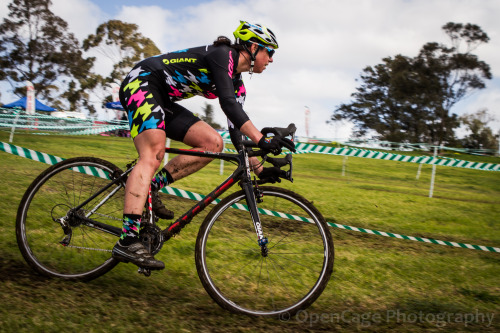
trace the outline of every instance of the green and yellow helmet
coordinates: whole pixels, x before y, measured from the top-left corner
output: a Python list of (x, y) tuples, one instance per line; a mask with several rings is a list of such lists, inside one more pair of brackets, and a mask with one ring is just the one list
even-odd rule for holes
[(271, 46), (276, 49), (278, 48), (278, 43), (276, 38), (274, 34), (271, 30), (260, 24), (252, 24), (246, 21), (240, 21), (240, 25), (238, 27), (233, 33), (236, 39), (236, 44), (242, 44), (242, 42), (255, 42), (260, 43)]

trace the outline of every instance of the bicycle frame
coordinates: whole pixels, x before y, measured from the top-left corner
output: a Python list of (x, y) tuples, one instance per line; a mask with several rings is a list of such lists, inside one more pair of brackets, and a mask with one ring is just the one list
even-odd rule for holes
[[(259, 245), (264, 248), (268, 241), (263, 234), (261, 223), (257, 207), (257, 202), (254, 194), (250, 170), (249, 157), (249, 153), (246, 148), (241, 150), (239, 154), (233, 154), (174, 148), (165, 148), (165, 152), (175, 154), (210, 158), (236, 162), (238, 165), (236, 169), (227, 179), (180, 217), (166, 229), (162, 231), (163, 237), (163, 242), (168, 240), (173, 236), (181, 231), (196, 215), (202, 211), (212, 202), (224, 193), (241, 179), (241, 185), (244, 191), (247, 203), (254, 225), (258, 240)], [(90, 218), (91, 213), (97, 209), (102, 203), (100, 203), (86, 216), (78, 216), (88, 226), (119, 236), (122, 229), (95, 221)], [(133, 166), (78, 206), (74, 208), (74, 212), (78, 211), (88, 203), (103, 192), (110, 187), (126, 178), (133, 168)], [(102, 200), (107, 200), (107, 197)], [(61, 225), (64, 222), (60, 221)]]
[(261, 226), (260, 219), (257, 208), (257, 203), (254, 195), (250, 171), (248, 150), (244, 149), (238, 154), (232, 154), (173, 148), (165, 148), (165, 152), (169, 153), (211, 158), (237, 162), (238, 166), (234, 172), (223, 182), (185, 213), (181, 216), (169, 227), (163, 231), (164, 241), (169, 239), (187, 225), (196, 215), (202, 211), (212, 202), (234, 185), (238, 180), (242, 180), (242, 187), (244, 191), (249, 209), (256, 231), (258, 238), (259, 244), (262, 243), (264, 238)]

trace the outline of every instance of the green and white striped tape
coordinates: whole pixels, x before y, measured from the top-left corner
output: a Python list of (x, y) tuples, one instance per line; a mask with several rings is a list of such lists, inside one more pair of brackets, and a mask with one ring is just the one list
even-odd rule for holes
[(455, 159), (441, 158), (437, 158), (429, 156), (410, 156), (383, 152), (352, 148), (341, 148), (329, 147), (317, 145), (301, 143), (297, 143), (295, 147), (298, 151), (316, 153), (335, 155), (367, 158), (376, 159), (395, 161), (416, 163), (465, 168), (489, 171), (500, 171), (500, 164), (474, 162)]
[[(367, 229), (327, 222), (329, 226), (341, 229), (388, 237), (415, 241), (420, 242), (457, 247), (468, 249), (472, 249), (490, 252), (500, 253), (500, 248), (487, 246), (466, 244), (462, 243), (437, 240), (429, 238), (416, 237), (397, 234), (374, 230)], [(8, 153), (44, 163), (52, 165), (64, 159), (58, 157), (2, 142), (0, 142), (0, 150)], [(188, 191), (167, 186), (161, 190), (164, 193), (179, 197), (199, 201), (206, 196)], [(278, 216), (296, 221), (311, 222), (307, 218), (289, 214), (267, 210), (259, 208), (260, 213), (272, 216)], [(110, 178), (105, 174), (101, 174), (91, 168), (90, 167), (74, 170), (76, 171), (103, 178)], [(247, 205), (237, 204), (232, 206), (234, 208), (248, 211)], [(220, 202), (220, 198), (213, 202), (214, 204)]]
[[(376, 151), (354, 148), (339, 148), (310, 144), (296, 142), (295, 145), (296, 152), (294, 154), (317, 153), (322, 154), (343, 156), (376, 159), (394, 161), (443, 166), (464, 168), (487, 171), (500, 171), (500, 164), (476, 162), (467, 161), (458, 159), (454, 159), (443, 157), (438, 158), (430, 156), (412, 156)], [(221, 135), (226, 143), (231, 143), (228, 132), (222, 132)]]
[(103, 123), (94, 122), (91, 120), (86, 120), (74, 118), (63, 118), (46, 115), (37, 114), (37, 115), (22, 114), (0, 114), (0, 128), (16, 128), (34, 130), (38, 131), (33, 134), (42, 135), (56, 134), (61, 135), (85, 135), (98, 134), (118, 130), (128, 130), (129, 126), (127, 121), (110, 121)]
[(442, 245), (471, 249), (500, 253), (500, 248), (487, 246), (475, 245), (454, 242), (438, 240), (429, 238), (416, 237), (397, 234), (368, 229), (360, 228), (329, 222), (328, 223), (330, 226), (342, 229), (353, 231), (394, 238), (403, 239), (421, 242)]
[(25, 148), (9, 144), (4, 142), (0, 142), (0, 150), (8, 153), (26, 158), (47, 164), (52, 165), (57, 163), (63, 160), (62, 158)]
[[(52, 131), (49, 133), (35, 133), (44, 135), (51, 134), (82, 135), (98, 134), (118, 130), (127, 130), (129, 127), (127, 121), (112, 121), (105, 124), (97, 124), (87, 120), (68, 118), (60, 118), (47, 115), (7, 114), (0, 114), (0, 128), (13, 128), (34, 129), (44, 131)], [(428, 156), (412, 156), (355, 148), (339, 148), (295, 142), (296, 154), (314, 153), (375, 159), (405, 162), (463, 168), (488, 171), (500, 171), (500, 164), (475, 162), (446, 158), (439, 158)], [(229, 132), (225, 131), (218, 132), (227, 143), (231, 143)], [(60, 124), (61, 120), (69, 125), (64, 125)]]

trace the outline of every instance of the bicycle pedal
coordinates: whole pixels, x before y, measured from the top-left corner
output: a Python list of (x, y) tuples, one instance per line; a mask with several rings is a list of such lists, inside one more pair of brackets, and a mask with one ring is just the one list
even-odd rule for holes
[(141, 274), (142, 274), (146, 277), (149, 277), (151, 274), (151, 270), (146, 268), (139, 267), (138, 269), (138, 273)]

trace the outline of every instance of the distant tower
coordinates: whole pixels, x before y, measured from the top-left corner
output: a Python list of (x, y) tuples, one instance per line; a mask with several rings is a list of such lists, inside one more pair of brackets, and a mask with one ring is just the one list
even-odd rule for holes
[(310, 111), (308, 107), (306, 106), (305, 105), (306, 110), (305, 111), (305, 124), (306, 136), (309, 140), (309, 127)]

